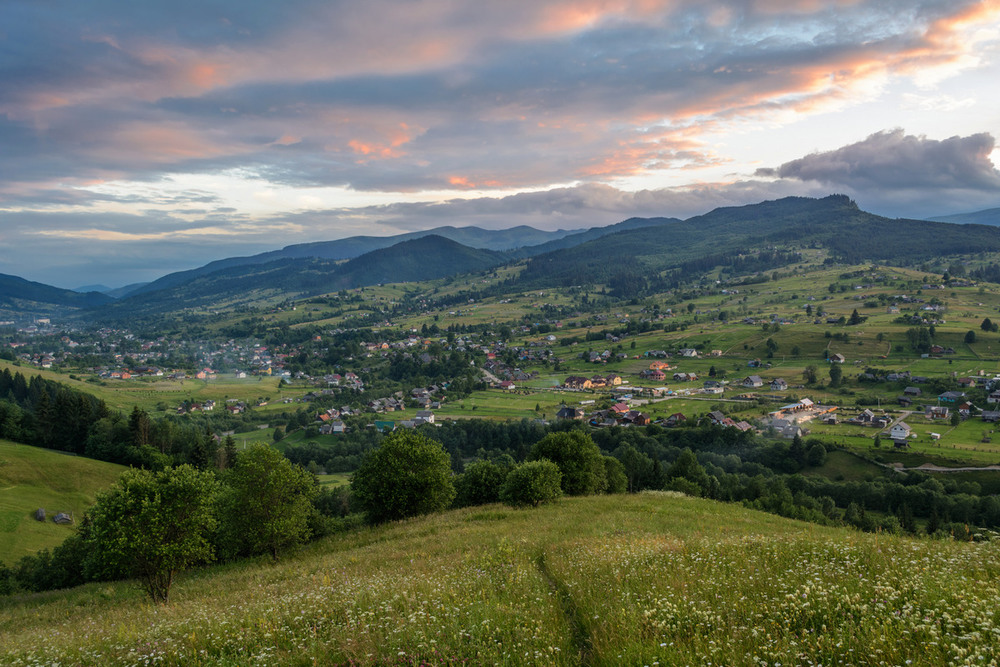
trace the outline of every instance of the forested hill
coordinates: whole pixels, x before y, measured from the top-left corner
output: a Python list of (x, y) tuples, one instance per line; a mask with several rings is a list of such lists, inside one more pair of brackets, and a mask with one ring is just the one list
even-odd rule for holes
[(446, 238), (434, 235), (403, 242), (387, 248), (374, 251), (349, 261), (339, 267), (333, 279), (335, 288), (346, 288), (385, 283), (429, 280), (459, 274), (477, 272), (498, 266), (509, 259), (502, 253), (468, 247)]
[(29, 313), (35, 316), (46, 316), (54, 314), (62, 314), (74, 310), (102, 305), (114, 300), (109, 296), (96, 292), (81, 293), (23, 279), (12, 275), (0, 274), (0, 319), (15, 318)]
[(128, 320), (170, 312), (213, 307), (217, 304), (235, 305), (257, 303), (263, 300), (289, 298), (335, 291), (346, 288), (377, 284), (427, 280), (458, 274), (482, 271), (497, 266), (509, 259), (504, 253), (470, 248), (442, 237), (428, 236), (372, 252), (344, 263), (312, 258), (280, 260), (261, 265), (237, 266), (200, 276), (181, 284), (153, 292), (134, 295), (89, 313), (90, 319), (105, 321)]
[[(235, 257), (218, 260), (198, 268), (169, 274), (133, 290), (128, 296), (157, 291), (187, 283), (199, 277), (242, 266), (247, 267), (291, 259), (348, 260), (404, 242), (431, 236), (448, 239), (471, 248), (500, 251), (543, 244), (574, 234), (573, 230), (548, 232), (522, 225), (508, 229), (498, 230), (487, 230), (476, 227), (459, 227), (447, 226), (421, 231), (383, 237), (369, 236), (358, 236), (335, 240), (290, 245), (281, 249), (246, 257)], [(597, 233), (601, 228), (594, 228), (587, 233)]]
[(690, 219), (620, 232), (567, 249), (552, 252), (532, 258), (521, 278), (528, 286), (608, 283), (624, 272), (649, 277), (706, 258), (716, 257), (722, 265), (730, 259), (767, 246), (804, 247), (811, 245), (828, 248), (835, 258), (850, 263), (868, 260), (901, 261), (911, 262), (950, 254), (1000, 250), (1000, 229), (981, 225), (956, 225), (931, 221), (893, 220), (862, 211), (847, 196), (834, 195), (821, 199), (794, 197), (747, 206), (720, 208)]

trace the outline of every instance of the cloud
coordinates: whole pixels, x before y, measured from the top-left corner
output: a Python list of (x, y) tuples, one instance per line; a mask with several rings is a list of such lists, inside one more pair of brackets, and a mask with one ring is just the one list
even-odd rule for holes
[(817, 182), (834, 186), (847, 186), (860, 191), (913, 190), (978, 190), (996, 193), (1000, 188), (1000, 174), (989, 158), (995, 146), (994, 138), (986, 133), (936, 140), (921, 136), (906, 135), (902, 128), (873, 134), (864, 140), (835, 150), (817, 153), (785, 163), (776, 168), (758, 169), (757, 175)]
[(705, 132), (737, 120), (826, 110), (878, 89), (888, 76), (911, 76), (931, 68), (964, 67), (977, 55), (965, 31), (997, 16), (998, 3), (944, 0), (853, 2), (733, 0), (708, 4), (687, 0), (516, 1), (468, 7), (445, 0), (349, 2), (293, 2), (279, 12), (263, 3), (222, 2), (176, 8), (151, 1), (122, 12), (117, 4), (65, 2), (5, 4), (0, 10), (0, 23), (6, 26), (4, 85), (0, 87), (0, 173), (10, 184), (118, 178), (152, 181), (168, 173), (206, 173), (239, 167), (298, 185), (345, 185), (362, 190), (395, 190), (544, 187), (576, 180), (596, 182), (664, 170), (712, 165), (725, 161), (701, 139)]

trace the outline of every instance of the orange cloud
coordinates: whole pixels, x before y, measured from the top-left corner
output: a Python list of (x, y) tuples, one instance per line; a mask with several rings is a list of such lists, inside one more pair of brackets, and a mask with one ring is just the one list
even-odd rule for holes
[(475, 182), (464, 176), (453, 176), (448, 179), (449, 184), (455, 187), (463, 189), (496, 188), (501, 188), (506, 186), (501, 182), (494, 179), (487, 179)]

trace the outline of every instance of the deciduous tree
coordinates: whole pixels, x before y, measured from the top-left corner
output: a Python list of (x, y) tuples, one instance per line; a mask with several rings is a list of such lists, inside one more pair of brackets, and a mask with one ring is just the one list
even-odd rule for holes
[(222, 543), (229, 557), (267, 553), (276, 559), (282, 550), (305, 541), (310, 537), (309, 519), (312, 509), (312, 500), (318, 490), (313, 476), (300, 466), (294, 465), (280, 452), (266, 445), (256, 444), (238, 453), (234, 465), (223, 474), (223, 488), (220, 498), (222, 525)]
[(441, 444), (413, 431), (405, 430), (394, 432), (383, 440), (379, 447), (367, 453), (352, 479), (352, 492), (372, 524), (391, 521), (442, 510), (450, 505), (455, 496), (450, 457)]
[(212, 475), (187, 465), (154, 472), (137, 469), (127, 470), (111, 489), (99, 495), (95, 504), (89, 511), (85, 537), (89, 552), (86, 565), (92, 577), (136, 576), (155, 603), (166, 603), (171, 585), (176, 573), (194, 564), (211, 560), (214, 556), (210, 536), (216, 525), (214, 502), (217, 485)]

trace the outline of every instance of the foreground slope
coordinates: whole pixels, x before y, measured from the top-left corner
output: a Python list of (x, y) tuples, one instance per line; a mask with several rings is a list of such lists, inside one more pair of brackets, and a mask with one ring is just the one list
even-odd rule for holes
[(175, 584), (169, 608), (151, 608), (133, 583), (95, 584), (71, 591), (0, 601), (0, 660), (6, 664), (457, 664), (916, 664), (988, 664), (1000, 648), (997, 601), (1000, 549), (994, 544), (919, 541), (819, 527), (719, 503), (660, 493), (626, 497), (571, 498), (533, 511), (493, 506), (473, 508), (329, 538), (277, 564), (263, 561), (203, 570), (183, 577)]
[[(57, 512), (71, 513), (78, 522), (82, 518), (84, 510), (94, 502), (96, 493), (109, 487), (125, 468), (118, 465), (0, 440), (0, 561), (11, 565), (22, 556), (59, 545), (72, 532), (71, 528), (53, 523), (52, 519)], [(43, 507), (48, 515), (45, 522), (34, 520), (34, 511)]]

